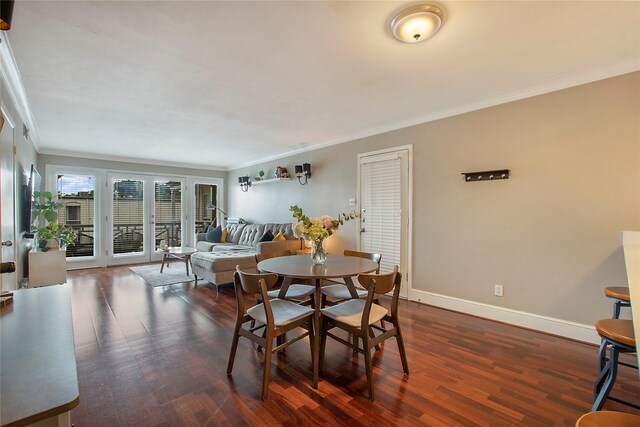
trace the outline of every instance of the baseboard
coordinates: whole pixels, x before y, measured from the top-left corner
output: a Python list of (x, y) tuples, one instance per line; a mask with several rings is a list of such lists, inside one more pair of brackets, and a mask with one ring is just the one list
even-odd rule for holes
[(412, 289), (409, 293), (409, 299), (418, 302), (502, 322), (560, 336), (590, 343), (599, 344), (600, 338), (592, 325), (587, 325), (550, 317), (519, 311), (458, 298)]

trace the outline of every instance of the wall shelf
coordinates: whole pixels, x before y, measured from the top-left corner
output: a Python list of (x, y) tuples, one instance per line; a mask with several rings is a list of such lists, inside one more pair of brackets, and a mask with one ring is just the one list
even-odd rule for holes
[(268, 179), (257, 181), (252, 181), (252, 186), (264, 184), (271, 183), (286, 181), (291, 181), (291, 178), (270, 178), (272, 179)]

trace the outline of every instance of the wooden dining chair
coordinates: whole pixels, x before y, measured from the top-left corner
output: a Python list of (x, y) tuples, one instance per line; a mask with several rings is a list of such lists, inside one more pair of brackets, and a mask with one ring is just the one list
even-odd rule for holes
[[(323, 306), (328, 305), (333, 305), (353, 298), (347, 286), (341, 283), (337, 283), (332, 285), (323, 286), (321, 290), (323, 295), (323, 300), (322, 302)], [(382, 255), (378, 253), (371, 253), (348, 250), (343, 251), (343, 256), (350, 256), (368, 259), (379, 264), (376, 273), (379, 273)], [(367, 294), (367, 290), (355, 288), (359, 298), (364, 298)], [(327, 300), (327, 298), (331, 298), (331, 300)], [(336, 282), (332, 280), (331, 282)]]
[[(275, 284), (278, 278), (277, 274), (258, 274), (242, 272), (237, 265), (234, 275), (234, 282), (237, 306), (237, 314), (226, 374), (231, 376), (239, 339), (242, 336), (254, 342), (264, 349), (264, 365), (261, 398), (267, 400), (272, 354), (279, 351), (308, 336), (310, 337), (311, 354), (313, 358), (313, 309), (281, 299), (270, 300), (267, 295), (267, 290)], [(274, 347), (273, 342), (275, 338), (281, 337), (288, 332), (299, 327), (305, 328), (305, 332)], [(262, 303), (256, 304), (248, 308), (245, 307), (245, 296), (254, 296), (258, 294), (262, 296)], [(247, 328), (242, 326), (249, 322), (255, 322), (259, 325)], [(264, 328), (263, 334), (258, 336), (255, 332)]]
[[(316, 287), (305, 284), (290, 284), (287, 289), (284, 299), (298, 302), (306, 304), (307, 303), (313, 305), (313, 297)], [(264, 260), (279, 257), (292, 255), (291, 250), (284, 250), (280, 251), (256, 254), (255, 256), (256, 264)], [(278, 298), (280, 290), (278, 289), (272, 289), (267, 292), (268, 298)]]
[[(369, 399), (373, 402), (375, 398), (373, 386), (371, 350), (380, 343), (389, 338), (396, 337), (404, 374), (409, 375), (408, 364), (398, 317), (398, 303), (401, 280), (401, 276), (396, 265), (393, 272), (384, 274), (362, 274), (358, 276), (358, 281), (367, 291), (367, 299), (353, 299), (321, 310), (321, 340), (319, 362), (320, 370), (323, 366), (327, 335), (328, 336), (359, 352), (364, 354)], [(332, 334), (330, 330), (337, 327), (344, 330), (356, 337), (356, 344), (352, 343)], [(393, 290), (389, 309), (373, 301), (377, 296), (385, 294)], [(374, 324), (381, 320), (385, 320), (390, 327), (384, 328)], [(382, 334), (374, 335), (373, 329), (378, 330)], [(358, 344), (362, 341), (362, 347)]]

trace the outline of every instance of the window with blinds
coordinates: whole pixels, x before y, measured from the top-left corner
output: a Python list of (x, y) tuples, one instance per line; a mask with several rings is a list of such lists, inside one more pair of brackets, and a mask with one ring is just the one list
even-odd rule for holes
[(138, 253), (144, 251), (144, 241), (143, 237), (144, 229), (144, 181), (140, 180), (135, 180), (114, 178), (112, 182), (113, 188), (113, 254), (119, 254)]
[(401, 208), (402, 196), (402, 175), (401, 170), (402, 162), (397, 154), (388, 154), (361, 158), (361, 196), (362, 218), (361, 249), (366, 252), (382, 253), (381, 272), (392, 271), (394, 266), (401, 264), (401, 228), (402, 212)]
[(156, 180), (154, 183), (155, 199), (155, 247), (159, 247), (161, 241), (165, 241), (168, 246), (182, 246), (181, 236), (182, 220), (182, 183), (178, 181), (160, 181)]

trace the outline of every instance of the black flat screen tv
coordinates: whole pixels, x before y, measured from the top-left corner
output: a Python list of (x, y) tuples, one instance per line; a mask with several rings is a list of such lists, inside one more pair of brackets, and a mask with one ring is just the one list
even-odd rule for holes
[(33, 237), (31, 230), (31, 225), (35, 219), (33, 211), (33, 193), (41, 191), (41, 177), (34, 165), (31, 165), (30, 174), (28, 183), (25, 187), (23, 209), (23, 229), (25, 232), (25, 237)]

